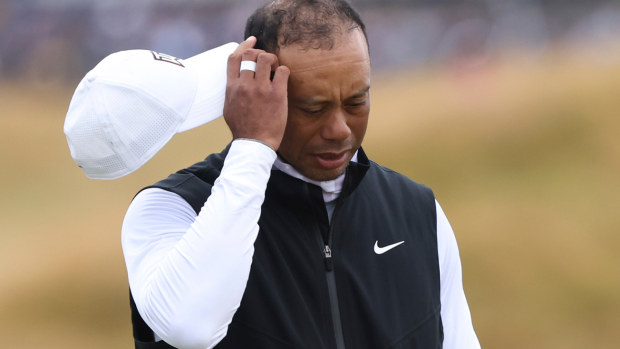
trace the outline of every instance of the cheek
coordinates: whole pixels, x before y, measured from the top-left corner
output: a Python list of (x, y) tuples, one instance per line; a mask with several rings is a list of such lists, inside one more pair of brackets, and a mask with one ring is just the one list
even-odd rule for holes
[(368, 123), (368, 115), (364, 116), (357, 116), (352, 118), (348, 123), (352, 133), (355, 138), (357, 142), (361, 144), (366, 132)]
[(312, 132), (306, 123), (300, 122), (300, 118), (290, 114), (289, 115), (280, 148), (280, 152), (288, 154), (290, 156), (299, 153), (306, 143), (310, 140)]

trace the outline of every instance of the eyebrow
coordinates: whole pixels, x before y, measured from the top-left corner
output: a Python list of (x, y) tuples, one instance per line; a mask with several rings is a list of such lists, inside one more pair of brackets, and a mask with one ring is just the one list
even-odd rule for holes
[[(295, 102), (300, 104), (311, 105), (330, 103), (331, 101), (327, 99), (325, 99), (321, 97), (307, 97), (309, 98), (301, 99), (296, 99)], [(344, 99), (347, 100), (354, 99), (364, 97), (369, 91), (371, 86), (367, 86), (356, 93)]]
[(370, 88), (370, 86), (368, 86), (364, 88), (357, 93), (347, 98), (348, 99), (353, 99), (363, 97), (369, 92)]

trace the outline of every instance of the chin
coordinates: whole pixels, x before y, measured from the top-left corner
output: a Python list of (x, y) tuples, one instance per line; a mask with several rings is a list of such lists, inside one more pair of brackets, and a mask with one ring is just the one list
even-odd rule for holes
[(311, 169), (308, 171), (304, 171), (307, 173), (301, 173), (305, 176), (313, 180), (318, 181), (326, 181), (333, 180), (337, 178), (345, 172), (346, 166), (342, 168), (331, 169), (329, 170)]

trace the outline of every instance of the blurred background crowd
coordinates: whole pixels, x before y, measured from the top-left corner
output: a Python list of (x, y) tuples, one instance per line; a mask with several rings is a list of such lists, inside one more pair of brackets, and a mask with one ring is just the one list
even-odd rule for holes
[[(81, 77), (105, 56), (115, 51), (140, 48), (154, 50), (185, 58), (226, 42), (242, 40), (245, 18), (264, 1), (252, 0), (118, 0), (96, 1), (74, 0), (2, 0), (0, 4), (0, 72), (5, 79), (23, 78), (46, 81), (50, 80), (72, 82)], [(577, 47), (581, 49), (594, 43), (617, 43), (620, 36), (620, 5), (617, 1), (603, 0), (577, 1), (549, 0), (353, 0), (367, 24), (374, 69), (390, 69), (405, 66), (421, 66), (451, 64), (469, 65), (482, 63), (494, 55), (514, 52), (525, 53), (535, 59), (553, 46)], [(610, 55), (598, 46), (592, 54)]]

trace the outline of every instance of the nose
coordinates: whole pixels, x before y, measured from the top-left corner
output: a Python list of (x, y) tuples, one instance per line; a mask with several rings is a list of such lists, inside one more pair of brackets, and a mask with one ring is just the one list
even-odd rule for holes
[(347, 118), (346, 113), (339, 109), (337, 109), (327, 115), (324, 122), (322, 126), (321, 133), (322, 138), (326, 140), (330, 140), (341, 141), (347, 139), (351, 134), (351, 130), (347, 122)]

